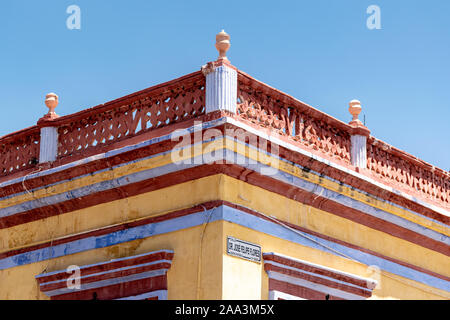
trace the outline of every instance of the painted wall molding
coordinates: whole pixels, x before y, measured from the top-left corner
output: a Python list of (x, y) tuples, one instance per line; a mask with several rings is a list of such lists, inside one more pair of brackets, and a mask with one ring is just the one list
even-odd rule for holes
[[(108, 300), (126, 298), (135, 300), (138, 299), (167, 299), (167, 272), (171, 266), (174, 252), (170, 250), (160, 250), (143, 254), (79, 267), (79, 274), (75, 275), (78, 279), (74, 279), (72, 273), (65, 270), (60, 270), (48, 273), (44, 273), (36, 276), (40, 291), (54, 300)], [(76, 284), (78, 280), (78, 287), (75, 285), (70, 285), (72, 282)]]

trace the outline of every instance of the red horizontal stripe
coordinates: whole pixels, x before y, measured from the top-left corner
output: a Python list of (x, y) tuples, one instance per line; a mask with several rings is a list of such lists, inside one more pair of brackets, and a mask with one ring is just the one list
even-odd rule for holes
[[(327, 294), (322, 292), (318, 291), (305, 287), (296, 285), (281, 281), (272, 279), (269, 279), (269, 290), (274, 290), (282, 292), (298, 297), (305, 299), (312, 300), (326, 300)], [(345, 300), (345, 299), (331, 295), (328, 295), (329, 299), (327, 300)]]
[[(207, 210), (221, 205), (225, 205), (256, 216), (263, 219), (273, 222), (272, 220), (256, 212), (244, 207), (225, 201), (218, 200), (204, 203), (190, 208), (172, 212), (161, 216), (139, 220), (132, 223), (128, 223), (111, 227), (106, 227), (102, 229), (84, 233), (55, 240), (52, 242), (48, 242), (23, 248), (0, 253), (0, 259), (48, 247), (51, 245), (57, 245), (67, 243), (85, 238), (98, 236), (138, 226), (167, 220), (183, 216), (197, 212), (202, 211), (206, 208)], [(358, 250), (381, 258), (435, 277), (442, 279), (446, 281), (450, 281), (450, 277), (425, 269), (379, 253), (341, 240), (324, 235), (306, 228), (301, 227), (279, 219), (275, 219), (290, 227), (303, 232), (316, 236), (325, 240), (334, 242), (350, 248)]]
[[(80, 284), (84, 285), (88, 283), (92, 283), (110, 279), (117, 279), (128, 276), (145, 272), (170, 268), (170, 264), (166, 263), (158, 263), (158, 264), (127, 269), (94, 276), (81, 275), (80, 280)], [(40, 286), (40, 290), (44, 292), (67, 287), (67, 282), (65, 281), (68, 277), (62, 281), (55, 283), (45, 284)], [(69, 274), (66, 275), (70, 276)]]
[[(95, 160), (60, 171), (40, 177), (26, 179), (25, 184), (28, 190), (32, 190), (36, 188), (45, 186), (62, 181), (69, 180), (107, 168), (128, 162), (171, 150), (179, 141), (166, 140), (154, 144), (118, 154), (104, 159)], [(76, 155), (64, 158), (50, 163), (38, 164), (44, 170), (61, 166), (66, 164), (110, 151), (137, 144), (159, 137), (169, 134), (176, 130), (188, 128), (193, 126), (195, 121), (205, 122), (223, 117), (226, 113), (218, 112), (213, 112), (194, 119), (186, 120), (172, 125), (168, 127), (163, 127), (128, 138), (122, 141), (115, 141), (110, 144), (103, 144), (93, 151), (89, 151)], [(21, 181), (14, 184), (2, 187), (2, 196), (8, 196), (25, 191)], [(27, 176), (33, 172), (38, 172), (38, 168), (26, 171), (22, 171), (6, 177), (0, 177), (0, 183), (6, 181), (21, 177)], [(223, 128), (223, 125), (217, 128)], [(193, 133), (191, 137), (193, 141)]]
[(72, 292), (50, 297), (53, 300), (93, 300), (95, 296), (97, 300), (109, 300), (132, 296), (158, 290), (167, 290), (167, 277), (165, 276), (161, 276), (138, 280), (103, 287), (80, 291), (76, 290)]
[(205, 165), (189, 169), (172, 173), (151, 179), (117, 188), (112, 189), (99, 192), (82, 197), (61, 202), (57, 204), (34, 209), (6, 217), (0, 218), (0, 229), (12, 227), (21, 224), (43, 219), (49, 217), (86, 208), (96, 205), (113, 201), (157, 190), (185, 182), (220, 173), (220, 167), (209, 165)]
[(328, 287), (336, 289), (364, 297), (370, 297), (372, 292), (350, 286), (340, 283), (318, 277), (289, 269), (284, 268), (276, 266), (269, 264), (265, 264), (264, 268), (266, 272), (272, 271), (284, 274), (293, 277), (306, 280), (315, 283), (327, 286)]
[(276, 255), (272, 254), (264, 254), (264, 261), (273, 261), (282, 264), (286, 266), (291, 267), (313, 273), (324, 276), (333, 278), (337, 280), (345, 282), (365, 288), (370, 289), (367, 282), (361, 279), (356, 278), (336, 272), (333, 272), (332, 270), (316, 267), (309, 265), (290, 259)]
[[(74, 241), (84, 238), (103, 235), (141, 225), (167, 220), (201, 211), (205, 208), (209, 210), (210, 209), (224, 204), (242, 211), (259, 217), (266, 220), (271, 221), (271, 220), (260, 214), (247, 208), (231, 203), (224, 201), (212, 201), (194, 207), (173, 212), (161, 216), (144, 219), (137, 221), (112, 227), (108, 227), (98, 230), (64, 238), (20, 249), (13, 250), (6, 252), (0, 253), (0, 259), (15, 255), (40, 249), (53, 245), (57, 245)], [(389, 257), (368, 249), (324, 235), (302, 227), (280, 220), (279, 221), (295, 229), (321, 238), (325, 240), (334, 242), (381, 258), (432, 276), (442, 279), (446, 281), (450, 281), (450, 277), (422, 268), (400, 260)]]
[[(173, 253), (165, 252), (157, 252), (146, 255), (133, 258), (116, 261), (112, 261), (108, 263), (102, 263), (98, 264), (85, 268), (81, 267), (81, 276), (84, 277), (92, 274), (104, 272), (126, 267), (147, 263), (154, 262), (161, 260), (173, 260)], [(65, 270), (58, 273), (53, 274), (37, 278), (39, 283), (44, 283), (52, 281), (56, 281), (66, 279), (70, 276)]]
[[(169, 267), (171, 266), (166, 263), (158, 266), (148, 266), (119, 271), (104, 274), (96, 276), (88, 277), (81, 277), (80, 282), (82, 286), (89, 283), (93, 283), (105, 280), (114, 279), (119, 280), (121, 278), (141, 273), (151, 271), (171, 268)], [(45, 285), (40, 286), (39, 288), (42, 292), (46, 292), (58, 289), (67, 288), (67, 281), (63, 281), (56, 283), (52, 283)], [(149, 276), (145, 278), (152, 278), (152, 276)]]
[(356, 209), (348, 207), (324, 197), (316, 195), (293, 186), (259, 174), (255, 172), (251, 172), (247, 173), (246, 170), (234, 165), (226, 165), (223, 169), (226, 174), (233, 177), (239, 177), (246, 182), (302, 203), (358, 223), (376, 230), (382, 231), (395, 237), (400, 238), (446, 255), (450, 257), (450, 246), (418, 233), (365, 213)]
[(222, 205), (224, 201), (214, 201), (198, 205), (193, 207), (172, 212), (159, 216), (147, 218), (128, 223), (107, 227), (100, 229), (62, 238), (23, 248), (0, 253), (0, 259), (16, 255), (27, 252), (71, 242), (90, 237), (94, 237), (104, 235), (142, 225), (160, 222), (194, 213), (204, 210), (203, 206), (209, 209)]
[[(396, 194), (389, 192), (366, 181), (355, 177), (308, 157), (280, 146), (279, 151), (280, 157), (300, 165), (306, 168), (320, 173), (342, 182), (348, 184), (379, 198), (392, 202), (426, 216), (450, 225), (450, 217), (445, 216)], [(114, 156), (107, 159), (102, 159), (95, 161), (46, 176), (27, 180), (25, 183), (28, 190), (62, 181), (67, 180), (113, 166), (170, 150), (179, 142), (177, 141), (166, 141)], [(206, 121), (216, 119), (226, 114), (224, 113), (217, 112), (176, 124), (170, 127), (161, 128), (114, 144), (95, 151), (92, 155), (104, 152), (148, 140), (155, 137), (164, 135), (169, 133), (176, 129), (189, 127), (193, 125), (193, 121)], [(10, 195), (24, 191), (22, 183), (18, 183), (1, 188), (4, 195)], [(226, 124), (215, 128), (223, 132), (227, 129), (240, 129), (230, 124)], [(56, 167), (65, 163), (56, 161), (50, 167)], [(85, 153), (79, 156), (80, 159), (90, 156), (90, 154)], [(69, 157), (71, 161), (78, 160), (73, 157)], [(243, 141), (252, 144), (252, 139), (249, 141)], [(256, 137), (255, 135), (248, 133), (251, 137)], [(6, 228), (15, 224), (7, 224)], [(0, 223), (0, 228), (6, 227)], [(261, 137), (257, 139), (264, 141)], [(270, 150), (270, 142), (268, 145)]]
[(100, 192), (46, 207), (38, 208), (23, 213), (0, 219), (0, 226), (6, 227), (54, 215), (81, 209), (95, 205), (156, 190), (173, 185), (219, 173), (223, 173), (251, 184), (300, 202), (342, 217), (422, 246), (449, 256), (450, 252), (450, 246), (394, 224), (372, 216), (358, 210), (343, 205), (328, 199), (311, 193), (241, 167), (237, 165), (211, 164), (196, 167), (172, 173), (148, 180)]

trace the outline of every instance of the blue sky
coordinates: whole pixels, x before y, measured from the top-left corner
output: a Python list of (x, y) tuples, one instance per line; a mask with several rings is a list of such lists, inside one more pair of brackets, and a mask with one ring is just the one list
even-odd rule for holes
[[(350, 121), (347, 102), (358, 98), (362, 103), (367, 125), (374, 136), (448, 171), (450, 166), (450, 0), (418, 1), (345, 0), (287, 1), (230, 1), (102, 1), (98, 0), (46, 1), (2, 0), (0, 4), (0, 109), (0, 136), (34, 125), (47, 110), (43, 102), (46, 92), (56, 92), (61, 99), (56, 113), (65, 115), (96, 105), (200, 69), (202, 64), (216, 59), (215, 34), (223, 28), (231, 35), (231, 48), (227, 56), (235, 66), (262, 81), (346, 122)], [(74, 4), (81, 8), (81, 30), (70, 30), (66, 27), (67, 7)], [(367, 7), (374, 4), (381, 8), (381, 30), (370, 30), (366, 27)]]

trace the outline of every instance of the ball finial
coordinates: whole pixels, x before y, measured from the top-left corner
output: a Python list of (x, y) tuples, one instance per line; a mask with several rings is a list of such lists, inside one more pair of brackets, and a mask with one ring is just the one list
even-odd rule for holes
[(349, 102), (349, 109), (348, 109), (353, 118), (352, 121), (361, 122), (358, 118), (359, 115), (362, 110), (361, 104), (360, 101), (356, 100), (353, 100)]
[(57, 95), (54, 93), (48, 93), (46, 96), (45, 103), (49, 110), (48, 114), (55, 114), (55, 111), (54, 111), (57, 106), (59, 102), (58, 99), (58, 95)]
[(216, 42), (215, 46), (219, 53), (218, 61), (219, 60), (227, 60), (228, 62), (228, 58), (226, 56), (226, 52), (229, 50), (230, 46), (230, 36), (223, 30), (217, 34), (216, 37)]

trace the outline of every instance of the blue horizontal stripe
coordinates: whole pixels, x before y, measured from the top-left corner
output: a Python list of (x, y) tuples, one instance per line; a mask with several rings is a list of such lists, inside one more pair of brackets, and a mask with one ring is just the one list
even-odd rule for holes
[[(227, 221), (250, 229), (305, 246), (337, 255), (333, 250), (340, 252), (353, 259), (367, 265), (376, 265), (382, 270), (446, 291), (450, 291), (450, 283), (444, 280), (390, 261), (331, 241), (325, 240), (313, 235), (299, 231), (297, 233), (280, 225), (234, 208), (223, 205), (212, 209), (203, 211), (177, 218), (122, 230), (105, 235), (90, 237), (71, 242), (20, 254), (5, 258), (0, 260), (0, 270), (6, 269), (72, 254), (111, 246), (130, 241), (141, 239), (198, 226), (208, 221)], [(326, 247), (333, 249), (329, 251)]]

